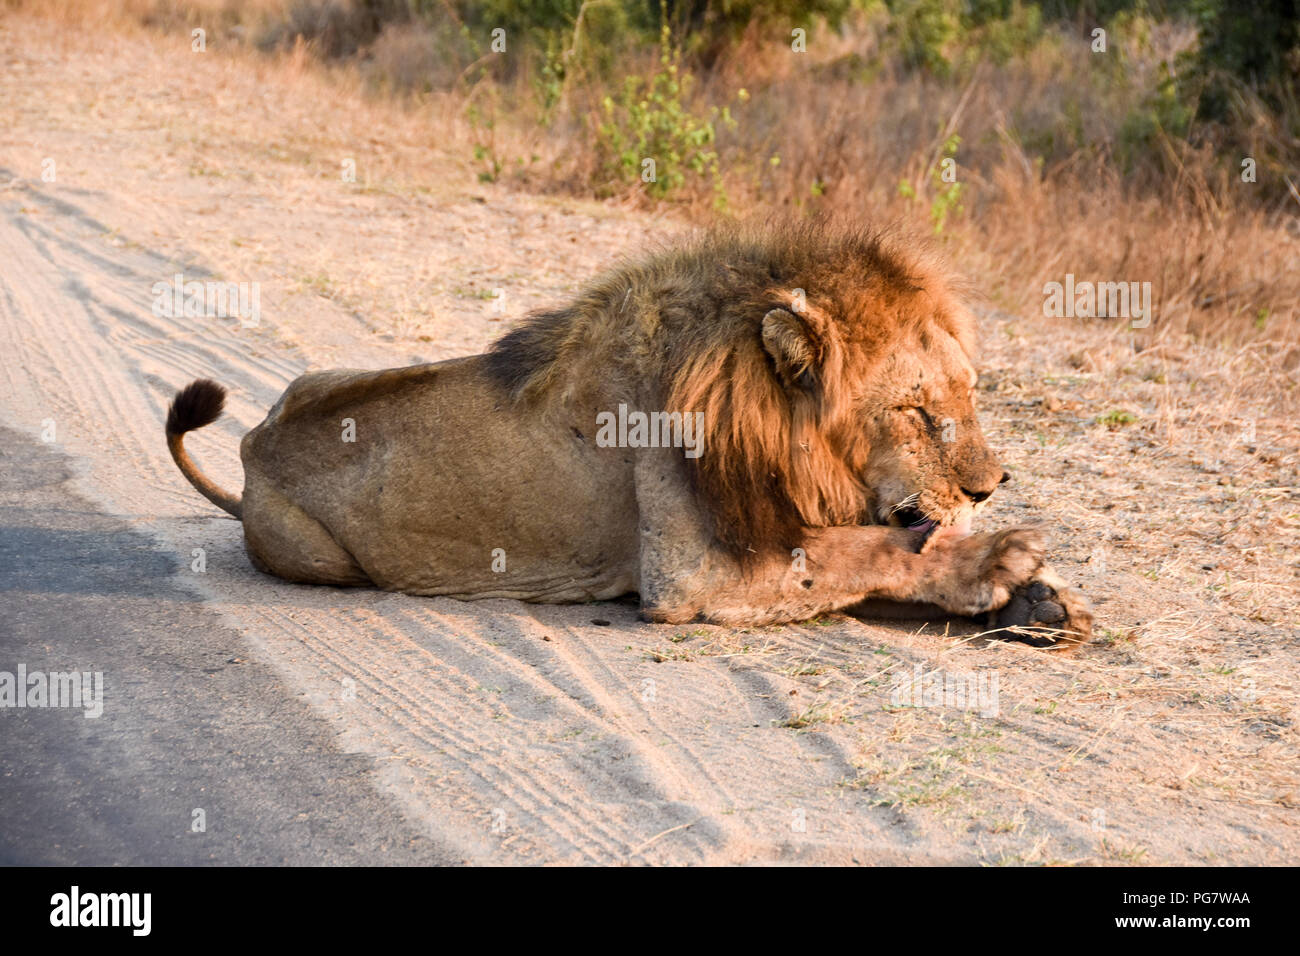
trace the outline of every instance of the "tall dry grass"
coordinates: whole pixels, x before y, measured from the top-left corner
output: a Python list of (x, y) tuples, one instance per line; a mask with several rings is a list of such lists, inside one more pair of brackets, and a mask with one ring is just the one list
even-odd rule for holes
[[(700, 221), (716, 216), (720, 192), (730, 216), (829, 214), (867, 221), (900, 220), (940, 235), (994, 307), (1024, 315), (1042, 311), (1045, 283), (1065, 278), (1152, 283), (1156, 321), (1134, 333), (1120, 319), (1091, 319), (1104, 334), (1131, 336), (1137, 349), (1192, 337), (1247, 348), (1278, 377), (1279, 393), (1296, 397), (1300, 363), (1300, 176), (1261, 167), (1257, 184), (1233, 175), (1238, 160), (1156, 130), (1134, 139), (1126, 121), (1149, 110), (1153, 76), (1195, 37), (1171, 25), (1158, 25), (1141, 44), (1119, 37), (1112, 57), (1095, 56), (1084, 38), (1054, 33), (1004, 64), (983, 63), (958, 80), (936, 78), (880, 54), (887, 40), (879, 13), (860, 16), (839, 33), (814, 32), (805, 54), (793, 54), (786, 38), (754, 27), (706, 72), (699, 70), (682, 106), (698, 117), (727, 106), (735, 125), (716, 123), (717, 181), (693, 176), (667, 200), (686, 216)], [(624, 57), (614, 78), (574, 63), (560, 88), (543, 91), (532, 69), (494, 70), (458, 44), (455, 14), (414, 21), (402, 1), (292, 0), (6, 0), (7, 4), (82, 26), (179, 31), (203, 24), (215, 49), (257, 50), (283, 59), (291, 70), (325, 70), (338, 83), (369, 96), (385, 112), (399, 105), (443, 144), (462, 153), (478, 175), (525, 189), (611, 196), (616, 203), (649, 204), (653, 201), (635, 177), (615, 181), (593, 148), (593, 134), (605, 119), (602, 102), (625, 75), (649, 75), (656, 67), (654, 49)], [(957, 189), (938, 178), (939, 163), (947, 157), (956, 162)]]
[[(1193, 39), (1170, 30), (1145, 49), (1120, 50), (1125, 75), (1117, 77), (1115, 65), (1092, 55), (1085, 40), (1060, 37), (1001, 67), (983, 64), (960, 85), (898, 68), (863, 73), (880, 36), (868, 31), (826, 44), (825, 52), (806, 60), (749, 37), (698, 93), (707, 104), (731, 102), (737, 125), (719, 129), (720, 164), (730, 209), (742, 214), (800, 215), (826, 212), (864, 220), (904, 219), (923, 229), (938, 230), (996, 307), (1025, 314), (1043, 309), (1043, 286), (1070, 273), (1082, 280), (1151, 282), (1158, 321), (1134, 336), (1137, 348), (1190, 335), (1231, 344), (1250, 343), (1286, 373), (1300, 368), (1300, 197), (1288, 184), (1281, 202), (1264, 199), (1266, 169), (1253, 184), (1231, 174), (1239, 159), (1196, 148), (1159, 131), (1145, 139), (1126, 138), (1125, 119), (1143, 113), (1154, 58), (1169, 58)], [(570, 151), (559, 182), (584, 181), (588, 159)], [(946, 156), (956, 160), (957, 193), (935, 174)], [(691, 212), (706, 216), (711, 194), (702, 188), (692, 197)], [(734, 92), (745, 81), (748, 102), (735, 105)], [(1072, 141), (1050, 141), (1072, 125)]]

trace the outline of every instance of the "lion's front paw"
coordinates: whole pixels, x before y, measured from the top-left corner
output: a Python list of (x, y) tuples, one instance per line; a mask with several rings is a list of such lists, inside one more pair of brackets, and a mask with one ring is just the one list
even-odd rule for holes
[(1032, 645), (1071, 648), (1087, 642), (1091, 638), (1093, 619), (1090, 603), (1080, 590), (1067, 584), (1047, 567), (1043, 567), (1029, 582), (1016, 590), (1004, 607), (990, 614), (990, 624), (998, 628), (1011, 628), (1016, 638)]
[(1043, 565), (1046, 546), (1042, 534), (1035, 529), (1021, 528), (986, 534), (980, 534), (944, 543), (926, 554), (930, 566), (924, 598), (952, 613), (972, 616), (1000, 608), (1008, 603), (1016, 589), (1028, 583)]
[(995, 590), (989, 607), (998, 607), (1008, 601), (1015, 590), (1030, 581), (1043, 565), (1046, 551), (1046, 543), (1043, 534), (1035, 529), (1023, 528), (995, 533), (986, 554), (981, 575)]

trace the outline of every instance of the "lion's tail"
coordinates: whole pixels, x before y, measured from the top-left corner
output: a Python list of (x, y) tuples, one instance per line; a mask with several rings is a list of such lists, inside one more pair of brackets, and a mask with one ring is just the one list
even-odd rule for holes
[(175, 463), (194, 487), (211, 502), (237, 518), (242, 516), (242, 500), (216, 485), (200, 471), (183, 447), (183, 435), (187, 432), (209, 425), (222, 414), (226, 392), (225, 388), (210, 380), (200, 378), (178, 392), (169, 408), (166, 423), (167, 444)]

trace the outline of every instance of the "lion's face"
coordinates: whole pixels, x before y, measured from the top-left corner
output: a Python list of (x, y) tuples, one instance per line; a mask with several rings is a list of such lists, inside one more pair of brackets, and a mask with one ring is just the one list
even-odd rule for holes
[(875, 522), (915, 528), (925, 533), (927, 544), (947, 535), (969, 533), (971, 521), (1007, 476), (986, 442), (976, 417), (974, 403), (977, 374), (957, 340), (937, 327), (911, 331), (896, 341), (883, 360), (874, 364), (869, 380), (857, 396), (854, 418), (861, 429), (858, 437), (859, 475), (867, 494), (867, 512)]
[(785, 487), (805, 492), (803, 498), (792, 497), (807, 523), (877, 523), (912, 528), (924, 533), (923, 550), (946, 537), (968, 533), (973, 519), (1006, 476), (985, 441), (974, 411), (976, 375), (966, 349), (953, 333), (974, 324), (951, 299), (914, 295), (899, 321), (836, 320), (809, 308), (801, 317), (786, 309), (771, 310), (763, 321), (763, 340), (787, 394), (795, 423), (789, 434), (792, 460), (807, 468)]

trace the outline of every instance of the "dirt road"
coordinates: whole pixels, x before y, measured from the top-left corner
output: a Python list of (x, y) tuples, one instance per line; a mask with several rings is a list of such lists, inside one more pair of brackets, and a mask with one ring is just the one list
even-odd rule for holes
[(109, 517), (67, 490), (68, 464), (51, 446), (4, 428), (0, 459), (0, 578), (5, 604), (3, 639), (6, 670), (23, 661), (31, 671), (109, 675), (96, 692), (86, 680), (82, 707), (8, 710), (0, 743), (4, 801), (0, 809), (0, 865), (140, 865), (248, 864), (277, 865), (457, 863), (458, 857), (415, 830), (369, 780), (374, 764), (364, 756), (340, 751), (328, 726), (264, 665), (240, 655), (242, 637), (223, 626), (194, 593), (173, 583), (178, 562), (122, 519)]
[[(600, 267), (682, 227), (593, 205), (521, 196), (477, 185), (467, 168), (399, 120), (374, 130), (311, 84), (217, 54), (194, 58), (181, 41), (77, 35), (13, 16), (0, 18), (0, 415), (19, 434), (5, 454), (21, 462), (40, 441), (72, 471), (66, 492), (92, 503), (80, 529), (70, 499), (60, 499), (61, 534), (3, 531), (12, 560), (68, 569), (40, 579), (46, 616), (54, 619), (64, 572), (69, 615), (57, 645), (12, 625), (0, 631), (0, 672), (49, 657), (105, 671), (106, 712), (132, 716), (65, 741), (85, 767), (115, 748), (137, 761), (173, 760), (171, 711), (131, 711), (142, 650), (119, 622), (189, 594), (199, 639), (165, 644), (181, 675), (208, 665), (215, 646), (259, 670), (257, 723), (244, 736), (243, 759), (268, 758), (278, 732), (320, 747), (285, 771), (291, 781), (312, 762), (364, 761), (366, 772), (312, 793), (232, 759), (225, 771), (196, 768), (193, 781), (264, 789), (233, 806), (246, 832), (266, 832), (269, 813), (324, 823), (283, 830), (283, 859), (346, 860), (333, 835), (380, 804), (393, 861), (533, 862), (1294, 863), (1298, 854), (1295, 575), (1267, 545), (1250, 555), (1231, 537), (1182, 550), (1150, 535), (1153, 524), (1187, 529), (1247, 513), (1294, 541), (1294, 435), (1261, 415), (1259, 444), (1276, 457), (1205, 442), (1206, 422), (1175, 368), (1171, 412), (1184, 434), (1137, 479), (1110, 464), (1124, 437), (1068, 409), (1104, 407), (1107, 394), (1144, 402), (1153, 385), (1112, 340), (1078, 329), (1050, 335), (1012, 316), (989, 320), (988, 427), (1018, 479), (989, 521), (1003, 525), (1036, 514), (1057, 530), (1061, 568), (1096, 594), (1103, 628), (1099, 644), (1069, 657), (975, 637), (976, 628), (826, 618), (797, 627), (750, 629), (648, 627), (628, 604), (546, 607), (292, 586), (254, 572), (243, 553), (239, 526), (199, 499), (169, 461), (161, 428), (175, 388), (204, 375), (231, 389), (227, 416), (186, 443), (219, 484), (240, 487), (237, 444), (297, 373), (331, 365), (381, 367), (475, 352), (530, 306), (555, 301)], [(72, 781), (35, 789), (28, 778), (56, 761), (39, 743), (66, 714), (0, 712), (9, 749), (0, 750), (0, 831), (51, 826), (76, 807)], [(176, 275), (260, 284), (260, 322), (156, 315), (153, 289)], [(997, 687), (994, 707), (912, 706), (893, 691), (916, 668)], [(176, 822), (145, 802), (127, 827), (112, 824), (65, 858), (142, 860), (149, 828), (171, 834)], [(108, 591), (99, 625), (78, 606), (75, 569), (89, 561), (107, 579), (117, 559), (132, 586)], [(248, 715), (235, 698), (187, 718), (195, 731), (208, 719), (233, 746)], [(1226, 499), (1195, 463), (1213, 451), (1245, 492)], [(1179, 509), (1159, 489), (1203, 487), (1205, 496)], [(9, 620), (26, 594), (19, 573), (3, 592)], [(156, 557), (123, 554), (118, 534), (152, 543)], [(35, 798), (54, 810), (40, 823), (13, 808)], [(1064, 356), (1081, 349), (1096, 368), (1069, 375)], [(340, 180), (340, 160), (357, 158), (359, 182)], [(268, 859), (225, 847), (219, 859)], [(1063, 413), (1043, 416), (1044, 390)]]

